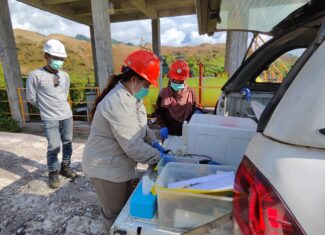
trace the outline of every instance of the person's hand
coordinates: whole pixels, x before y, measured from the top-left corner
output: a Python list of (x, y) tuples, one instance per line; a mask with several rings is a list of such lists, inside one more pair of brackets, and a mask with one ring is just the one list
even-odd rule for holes
[(166, 151), (157, 141), (153, 141), (151, 144), (153, 148), (157, 149), (158, 150), (160, 151), (158, 152), (164, 153)]
[(171, 155), (163, 153), (162, 151), (160, 154), (160, 156), (163, 161), (163, 163), (164, 165), (168, 163), (169, 162), (175, 162), (175, 157)]
[(168, 138), (168, 128), (166, 127), (164, 127), (160, 129), (160, 136), (162, 140), (164, 140)]
[(196, 108), (198, 109), (195, 109), (194, 114), (203, 114), (203, 113), (200, 109)]

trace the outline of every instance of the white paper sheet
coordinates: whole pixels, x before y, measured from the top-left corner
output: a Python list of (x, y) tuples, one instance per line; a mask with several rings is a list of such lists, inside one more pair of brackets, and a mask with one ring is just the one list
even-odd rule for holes
[(201, 177), (189, 179), (188, 180), (180, 181), (168, 184), (168, 188), (179, 188), (188, 189), (209, 190), (213, 190), (232, 189), (233, 187), (235, 175), (233, 171), (229, 171), (231, 172), (224, 172), (216, 174)]

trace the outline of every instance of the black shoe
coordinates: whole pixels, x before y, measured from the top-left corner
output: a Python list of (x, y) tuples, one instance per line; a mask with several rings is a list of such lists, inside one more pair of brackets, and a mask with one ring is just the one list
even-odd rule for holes
[(50, 171), (49, 174), (49, 187), (53, 189), (55, 189), (59, 187), (60, 185), (60, 183), (58, 175), (58, 171)]
[(60, 174), (65, 177), (70, 178), (74, 178), (78, 175), (72, 170), (71, 171), (70, 164), (67, 164), (62, 162), (61, 165), (61, 167)]

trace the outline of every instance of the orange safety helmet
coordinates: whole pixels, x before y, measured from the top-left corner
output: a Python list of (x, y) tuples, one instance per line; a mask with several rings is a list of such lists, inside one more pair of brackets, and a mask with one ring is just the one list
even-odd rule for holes
[(160, 61), (158, 57), (154, 54), (151, 52), (144, 50), (137, 50), (128, 55), (124, 61), (124, 63), (142, 77), (151, 83), (153, 86), (158, 87), (158, 83), (157, 81), (159, 76), (160, 70)]
[(177, 60), (171, 65), (168, 73), (168, 77), (176, 80), (185, 81), (189, 76), (190, 69), (188, 65), (185, 61), (179, 60)]

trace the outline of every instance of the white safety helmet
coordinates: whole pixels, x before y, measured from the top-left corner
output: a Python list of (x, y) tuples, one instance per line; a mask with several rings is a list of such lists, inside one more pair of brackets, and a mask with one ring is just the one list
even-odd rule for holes
[(66, 58), (67, 56), (66, 49), (65, 51), (65, 47), (59, 40), (53, 39), (49, 39), (44, 45), (43, 52), (44, 50), (44, 52), (57, 57)]

